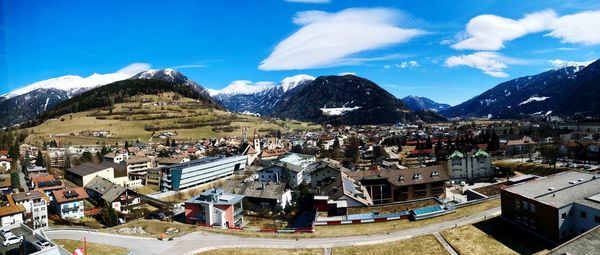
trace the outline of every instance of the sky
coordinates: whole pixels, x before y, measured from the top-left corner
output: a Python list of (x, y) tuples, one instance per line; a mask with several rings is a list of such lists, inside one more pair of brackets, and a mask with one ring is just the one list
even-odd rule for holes
[(467, 100), (504, 81), (523, 76), (536, 74), (561, 65), (589, 62), (600, 58), (600, 1), (543, 0), (539, 1), (506, 0), (502, 1), (474, 1), (320, 0), (292, 0), (146, 1), (74, 1), (0, 0), (0, 95), (38, 81), (65, 75), (89, 76), (95, 73), (106, 74), (133, 67), (177, 69), (206, 88), (219, 89), (239, 80), (245, 80), (249, 83), (278, 82), (286, 77), (298, 74), (317, 76), (350, 73), (372, 80), (399, 98), (409, 95), (424, 96), (439, 102), (455, 105)]

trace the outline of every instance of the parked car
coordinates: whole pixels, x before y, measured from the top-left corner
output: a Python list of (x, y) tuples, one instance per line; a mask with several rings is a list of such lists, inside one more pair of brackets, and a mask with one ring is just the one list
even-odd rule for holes
[(7, 236), (3, 242), (3, 246), (7, 247), (7, 246), (20, 243), (23, 241), (23, 237), (21, 236), (16, 236), (12, 235), (14, 236)]
[(49, 242), (46, 240), (39, 240), (37, 241), (33, 244), (41, 250), (43, 250), (43, 249), (51, 246), (50, 242)]
[(6, 238), (10, 236), (14, 236), (14, 235), (10, 229), (2, 229), (0, 230), (0, 234), (3, 238), (7, 239)]

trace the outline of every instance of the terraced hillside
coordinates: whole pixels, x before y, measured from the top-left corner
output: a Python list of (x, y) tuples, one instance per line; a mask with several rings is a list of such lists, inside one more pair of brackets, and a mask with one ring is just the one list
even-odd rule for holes
[[(217, 109), (203, 101), (187, 98), (172, 92), (155, 95), (138, 95), (128, 98), (122, 103), (115, 104), (111, 107), (107, 107), (63, 115), (58, 118), (50, 119), (37, 126), (28, 129), (30, 134), (26, 142), (41, 143), (51, 137), (59, 137), (65, 144), (90, 144), (113, 143), (126, 140), (138, 140), (145, 141), (161, 139), (159, 135), (167, 133), (174, 134), (170, 139), (181, 140), (196, 140), (204, 138), (235, 136), (241, 136), (241, 127), (247, 127), (250, 136), (254, 129), (263, 134), (273, 131), (289, 132), (295, 130), (309, 130), (320, 129), (320, 125), (294, 121), (282, 121), (232, 113)], [(97, 131), (110, 131), (110, 135), (99, 137)]]

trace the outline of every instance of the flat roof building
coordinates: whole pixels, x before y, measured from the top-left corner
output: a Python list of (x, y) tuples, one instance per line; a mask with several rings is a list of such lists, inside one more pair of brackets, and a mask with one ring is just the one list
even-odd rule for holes
[(505, 188), (501, 191), (501, 197), (502, 217), (533, 232), (537, 233), (554, 242), (561, 242), (585, 232), (600, 224), (600, 177), (592, 173), (569, 171), (524, 182)]
[(198, 196), (189, 199), (185, 201), (185, 215), (186, 223), (191, 224), (196, 224), (210, 226), (217, 226), (225, 228), (232, 228), (241, 227), (243, 223), (243, 208), (242, 201), (244, 196), (224, 192), (222, 189), (215, 188), (202, 193)]
[(214, 181), (224, 177), (233, 175), (235, 171), (245, 170), (247, 156), (233, 156), (231, 157), (212, 157), (199, 159), (179, 164), (161, 168), (161, 176), (160, 189), (164, 191), (174, 190), (177, 191), (193, 187)]

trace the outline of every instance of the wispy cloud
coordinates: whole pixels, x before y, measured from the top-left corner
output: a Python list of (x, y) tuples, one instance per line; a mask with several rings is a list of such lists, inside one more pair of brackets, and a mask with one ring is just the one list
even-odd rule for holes
[(359, 58), (351, 56), (365, 51), (383, 48), (392, 45), (402, 43), (425, 33), (423, 30), (402, 28), (397, 25), (397, 21), (402, 19), (403, 15), (398, 10), (383, 8), (351, 8), (335, 13), (316, 11), (299, 12), (293, 19), (293, 23), (304, 26), (293, 34), (279, 43), (268, 57), (259, 64), (259, 70), (296, 70), (358, 64), (379, 59), (377, 58)]
[(516, 20), (494, 15), (480, 15), (473, 18), (467, 23), (465, 33), (467, 37), (452, 45), (452, 48), (462, 50), (498, 50), (504, 47), (505, 42), (513, 40), (529, 34), (547, 31), (550, 32), (544, 36), (561, 39), (562, 43), (574, 43), (588, 45), (593, 45), (600, 44), (600, 21), (600, 11), (588, 11), (576, 13), (571, 15), (559, 16), (552, 10), (545, 10), (525, 15), (523, 18)]
[(558, 59), (554, 59), (549, 61), (554, 67), (576, 66), (586, 66), (594, 62), (594, 60), (584, 61), (573, 61)]
[(207, 67), (206, 65), (202, 64), (189, 64), (187, 65), (181, 65), (170, 67), (168, 68), (175, 69), (182, 69), (199, 68), (203, 68)]
[(396, 67), (398, 67), (402, 69), (415, 67), (419, 67), (420, 66), (418, 62), (414, 60), (409, 60), (411, 61), (404, 61), (399, 64), (396, 64)]
[(126, 74), (132, 76), (141, 72), (145, 71), (150, 70), (151, 66), (150, 64), (146, 63), (132, 63), (127, 66), (122, 68), (115, 73), (119, 73)]

